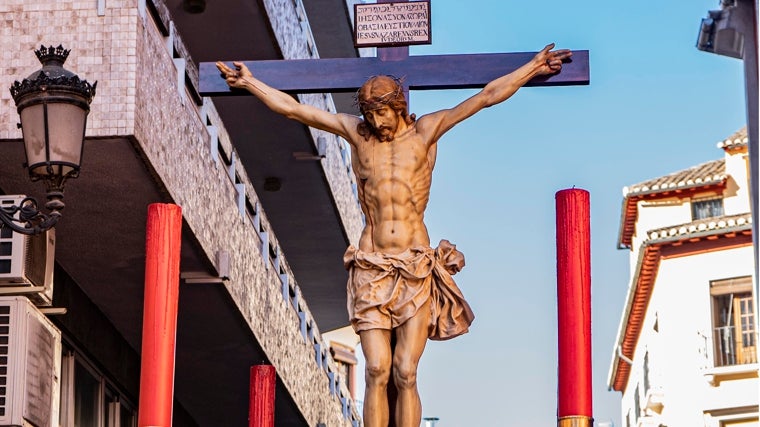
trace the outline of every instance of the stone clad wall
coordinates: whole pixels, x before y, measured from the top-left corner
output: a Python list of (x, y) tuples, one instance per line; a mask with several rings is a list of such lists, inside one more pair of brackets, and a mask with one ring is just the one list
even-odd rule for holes
[[(351, 152), (347, 143), (341, 138), (326, 132), (310, 128), (314, 142), (320, 137), (325, 138), (327, 142), (326, 158), (321, 162), (347, 235), (352, 244), (357, 245), (364, 225), (358, 201), (352, 186), (356, 181), (350, 166), (349, 155), (345, 151)], [(273, 30), (280, 46), (284, 59), (302, 59), (319, 58), (318, 51), (313, 41), (306, 14), (300, 0), (264, 0), (263, 2), (272, 23)], [(336, 112), (331, 96), (320, 94), (301, 94), (298, 99), (302, 102), (327, 111)]]
[[(176, 203), (182, 206), (185, 219), (198, 238), (209, 259), (213, 260), (217, 251), (224, 250), (230, 254), (230, 280), (224, 283), (251, 329), (309, 424), (314, 425), (320, 422), (330, 426), (352, 425), (343, 415), (341, 400), (330, 392), (330, 380), (324, 369), (316, 364), (314, 347), (302, 337), (300, 319), (290, 302), (283, 299), (281, 282), (276, 269), (263, 258), (269, 256), (261, 251), (262, 239), (247, 214), (241, 215), (237, 208), (238, 191), (242, 189), (253, 205), (257, 205), (257, 197), (243, 169), (237, 164), (236, 174), (242, 181), (237, 187), (229, 177), (228, 166), (213, 157), (209, 132), (205, 124), (207, 118), (212, 122), (222, 147), (230, 156), (232, 145), (209, 100), (204, 108), (195, 105), (190, 95), (177, 86), (177, 68), (166, 47), (166, 42), (155, 25), (148, 22), (143, 26), (138, 24), (137, 105), (135, 137)], [(265, 214), (259, 211), (261, 228), (270, 230)], [(309, 317), (307, 303), (298, 298), (300, 307), (308, 321)], [(274, 248), (278, 247), (275, 236), (268, 230), (267, 237)], [(296, 281), (288, 270), (290, 284), (296, 286)], [(300, 296), (300, 292), (295, 286), (293, 292)]]
[(1, 0), (0, 5), (0, 66), (3, 70), (0, 77), (0, 139), (21, 139), (21, 131), (15, 127), (19, 117), (15, 111), (15, 105), (8, 89), (15, 80), (21, 80), (42, 67), (33, 51), (41, 46), (56, 46), (60, 44), (71, 51), (64, 67), (92, 83), (98, 81), (97, 91), (88, 120), (87, 137), (100, 136), (129, 135), (133, 133), (135, 110), (136, 34), (135, 29), (138, 19), (136, 0), (109, 0), (105, 15), (99, 16), (95, 1), (47, 0)]

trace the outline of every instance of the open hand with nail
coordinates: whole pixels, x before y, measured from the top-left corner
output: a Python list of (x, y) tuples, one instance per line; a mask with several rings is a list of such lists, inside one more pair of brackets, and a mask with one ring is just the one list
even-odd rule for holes
[(230, 87), (244, 89), (246, 88), (246, 77), (252, 77), (252, 74), (248, 68), (241, 62), (233, 62), (235, 69), (231, 68), (219, 60), (216, 64), (222, 76)]
[(552, 43), (544, 47), (544, 49), (537, 53), (533, 60), (538, 68), (537, 75), (542, 75), (553, 74), (561, 71), (563, 59), (564, 60), (571, 57), (572, 53), (569, 49), (564, 49), (552, 51), (555, 45), (556, 44)]

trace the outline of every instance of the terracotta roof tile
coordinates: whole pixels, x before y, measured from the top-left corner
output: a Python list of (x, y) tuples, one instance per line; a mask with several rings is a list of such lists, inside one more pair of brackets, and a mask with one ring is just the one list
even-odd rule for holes
[(719, 183), (726, 179), (725, 166), (725, 159), (719, 159), (711, 161), (677, 172), (661, 177), (642, 182), (628, 187), (624, 187), (623, 192), (624, 197), (639, 195), (673, 191), (674, 190), (705, 186)]
[(750, 213), (709, 218), (698, 220), (683, 224), (665, 227), (648, 231), (646, 244), (659, 243), (668, 240), (680, 240), (692, 237), (716, 233), (724, 234), (733, 231), (738, 231), (751, 228), (752, 218)]
[(748, 145), (748, 138), (747, 127), (745, 126), (726, 139), (717, 143), (717, 147), (726, 150), (726, 149), (735, 148)]

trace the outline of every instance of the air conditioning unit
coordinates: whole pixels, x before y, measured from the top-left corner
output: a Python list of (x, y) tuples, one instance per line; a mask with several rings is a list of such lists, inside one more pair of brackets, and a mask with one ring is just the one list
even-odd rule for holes
[[(0, 232), (0, 294), (6, 295), (11, 294), (27, 295), (37, 306), (48, 306), (52, 304), (53, 292), (53, 274), (55, 249), (55, 230), (51, 229), (34, 236), (30, 236), (15, 232), (8, 227), (1, 227)], [(18, 206), (26, 196), (20, 195), (0, 196), (0, 207)]]
[(61, 332), (24, 296), (6, 296), (0, 298), (0, 355), (0, 381), (7, 385), (0, 387), (0, 427), (18, 426), (57, 427), (59, 419), (61, 356)]

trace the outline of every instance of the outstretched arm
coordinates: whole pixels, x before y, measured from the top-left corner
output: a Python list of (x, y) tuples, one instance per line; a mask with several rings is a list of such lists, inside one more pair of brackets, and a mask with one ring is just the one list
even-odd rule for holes
[(435, 142), (446, 132), (458, 123), (473, 115), (484, 108), (503, 102), (533, 78), (537, 76), (558, 73), (561, 69), (563, 60), (570, 57), (572, 53), (567, 49), (552, 51), (554, 44), (552, 43), (536, 54), (532, 60), (510, 73), (491, 81), (479, 92), (451, 109), (442, 110), (420, 118), (418, 126), (430, 132), (431, 142)]
[(333, 114), (309, 105), (300, 103), (288, 94), (269, 86), (253, 76), (249, 69), (241, 62), (233, 62), (235, 69), (230, 68), (221, 61), (215, 64), (230, 87), (247, 90), (258, 98), (273, 111), (307, 125), (339, 135), (350, 142), (350, 133), (359, 121), (358, 117), (351, 116), (346, 114)]

